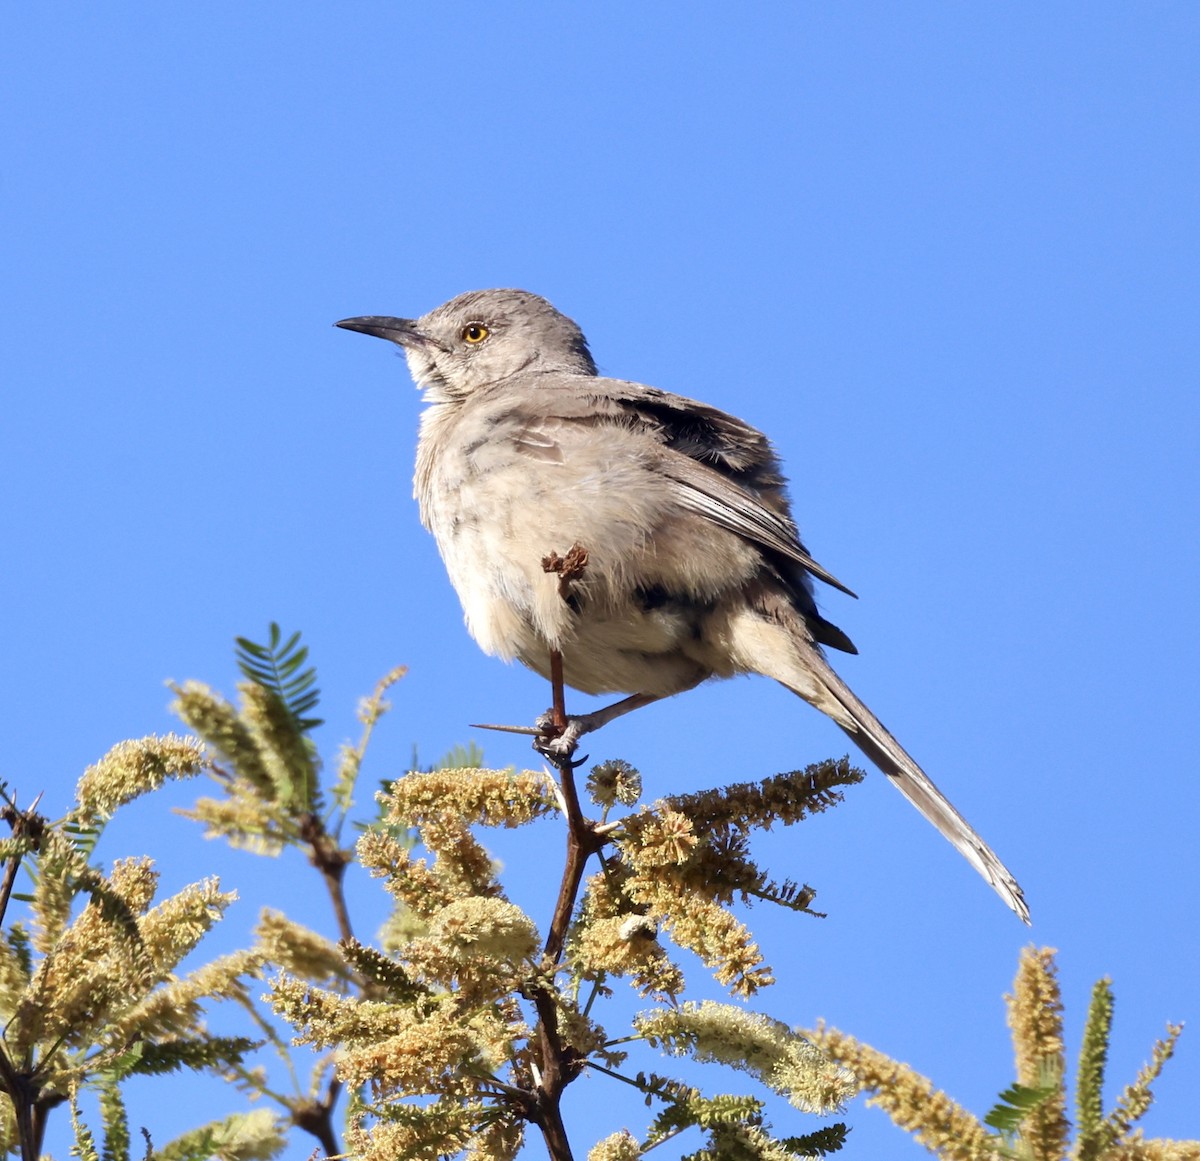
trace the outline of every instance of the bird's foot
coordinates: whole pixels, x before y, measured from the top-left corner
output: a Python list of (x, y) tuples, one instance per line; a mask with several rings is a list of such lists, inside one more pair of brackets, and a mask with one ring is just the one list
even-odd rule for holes
[(551, 709), (536, 719), (534, 724), (537, 731), (533, 744), (534, 749), (548, 759), (557, 763), (570, 762), (574, 766), (582, 764), (587, 757), (576, 762), (571, 760), (582, 736), (604, 725), (606, 721), (597, 714), (589, 714), (565, 717), (565, 722)]
[[(577, 716), (564, 714), (552, 708), (535, 721), (537, 735), (533, 744), (536, 750), (552, 761), (563, 761), (570, 760), (581, 737), (604, 726), (619, 717), (658, 700), (657, 695), (635, 694), (593, 712)], [(583, 759), (573, 765), (580, 765)]]

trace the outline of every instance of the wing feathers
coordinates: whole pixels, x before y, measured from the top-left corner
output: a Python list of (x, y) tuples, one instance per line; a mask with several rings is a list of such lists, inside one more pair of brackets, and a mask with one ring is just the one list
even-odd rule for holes
[(675, 454), (664, 461), (663, 472), (678, 483), (677, 499), (685, 507), (709, 518), (718, 524), (798, 563), (817, 578), (851, 596), (857, 595), (810, 556), (804, 549), (790, 520), (774, 512), (732, 481), (705, 465)]
[(546, 460), (558, 458), (553, 451), (561, 438), (563, 425), (616, 423), (642, 432), (657, 445), (661, 471), (678, 485), (676, 496), (682, 506), (753, 542), (800, 565), (813, 576), (851, 596), (857, 595), (808, 555), (789, 516), (778, 461), (765, 435), (730, 414), (694, 401), (633, 382), (601, 378), (587, 378), (565, 390), (545, 391), (545, 409), (539, 419), (524, 424), (517, 439), (519, 451)]

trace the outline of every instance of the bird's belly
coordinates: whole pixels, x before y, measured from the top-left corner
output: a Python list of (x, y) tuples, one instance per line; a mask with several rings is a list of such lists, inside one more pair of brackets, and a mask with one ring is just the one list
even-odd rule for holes
[[(422, 498), (423, 519), (434, 535), (463, 608), (468, 630), (487, 653), (519, 661), (547, 676), (551, 649), (562, 652), (566, 683), (588, 693), (642, 693), (664, 696), (686, 689), (714, 673), (700, 646), (700, 621), (722, 596), (740, 587), (758, 568), (758, 556), (738, 537), (678, 507), (664, 478), (633, 458), (611, 457), (601, 470), (584, 471), (569, 457), (561, 464), (532, 463), (517, 456), (492, 462), (440, 461), (429, 477), (429, 494)], [(575, 545), (587, 552), (587, 565), (567, 582), (543, 564), (552, 553), (564, 558)]]
[[(575, 620), (571, 634), (560, 643), (565, 684), (587, 693), (641, 693), (657, 696), (669, 696), (689, 688), (713, 674), (687, 647), (694, 638), (694, 618), (683, 613), (645, 612), (631, 607), (620, 612), (610, 611), (589, 615), (586, 608)], [(550, 645), (532, 632), (516, 654), (531, 669), (549, 678)]]
[[(636, 561), (626, 556), (624, 563), (635, 575), (617, 574), (590, 562), (576, 579), (562, 583), (557, 573), (545, 571), (540, 560), (532, 561), (511, 555), (512, 540), (493, 527), (460, 528), (442, 549), (449, 575), (462, 603), (467, 628), (484, 651), (508, 660), (516, 659), (548, 678), (551, 650), (562, 652), (565, 683), (586, 693), (644, 693), (664, 697), (691, 687), (713, 673), (699, 657), (700, 620), (706, 615), (706, 602), (685, 598), (661, 602), (645, 595), (649, 584), (638, 585)], [(576, 540), (548, 550), (564, 556)]]

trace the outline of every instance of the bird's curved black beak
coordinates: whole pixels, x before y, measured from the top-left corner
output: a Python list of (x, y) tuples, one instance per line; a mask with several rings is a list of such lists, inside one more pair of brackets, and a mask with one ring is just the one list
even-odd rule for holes
[(337, 327), (358, 332), (392, 341), (404, 347), (410, 346), (417, 347), (428, 344), (430, 340), (417, 328), (416, 320), (382, 316), (360, 316), (341, 320), (335, 323)]

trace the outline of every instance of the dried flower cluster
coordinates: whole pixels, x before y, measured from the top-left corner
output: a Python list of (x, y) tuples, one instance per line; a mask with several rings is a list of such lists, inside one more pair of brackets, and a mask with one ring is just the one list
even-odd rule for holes
[[(0, 1050), (0, 1090), (9, 1098), (0, 1104), (0, 1149), (30, 1156), (38, 1151), (49, 1111), (63, 1102), (70, 1104), (79, 1154), (86, 1157), (91, 1134), (78, 1109), (77, 1096), (85, 1084), (98, 1089), (106, 1130), (106, 1150), (119, 1155), (128, 1136), (119, 1084), (125, 1077), (187, 1068), (210, 1069), (228, 1077), (253, 1045), (248, 1038), (213, 1036), (204, 1027), (202, 1004), (217, 1000), (247, 1001), (249, 982), (260, 973), (261, 959), (251, 951), (224, 956), (180, 976), (176, 971), (236, 897), (208, 878), (156, 903), (158, 876), (148, 858), (117, 859), (107, 872), (91, 862), (90, 852), (104, 822), (124, 804), (176, 777), (192, 777), (207, 765), (200, 742), (171, 735), (122, 743), (86, 771), (78, 783), (76, 808), (62, 822), (52, 824), (11, 808), (5, 813), (17, 837), (6, 854), (5, 882), (10, 885), (20, 859), (29, 859), (35, 882), (26, 920), (9, 922), (0, 943), (0, 1018), (6, 1030)], [(220, 1134), (240, 1138), (239, 1156), (272, 1156), (283, 1144), (282, 1126), (272, 1114), (236, 1115), (196, 1131), (207, 1142)], [(171, 1145), (180, 1157), (192, 1155), (182, 1137)], [(9, 903), (6, 886), (0, 914)]]
[(770, 1017), (722, 1003), (702, 1001), (640, 1014), (634, 1022), (639, 1033), (653, 1045), (661, 1044), (672, 1055), (689, 1055), (697, 1060), (719, 1063), (747, 1072), (802, 1111), (824, 1115), (842, 1109), (845, 1102), (859, 1091), (849, 1071), (834, 1064), (809, 1039)]
[[(358, 998), (314, 986), (311, 972), (278, 977), (271, 986), (274, 1008), (315, 1047), (336, 1049), (338, 1076), (350, 1087), (366, 1086), (372, 1100), (357, 1120), (349, 1142), (364, 1158), (435, 1157), (472, 1149), (480, 1156), (513, 1156), (522, 1141), (521, 1118), (495, 1116), (539, 1065), (520, 999), (542, 980), (538, 934), (530, 918), (504, 898), (489, 857), (470, 831), (470, 824), (518, 826), (557, 809), (557, 797), (544, 774), (458, 769), (411, 773), (395, 781), (383, 797), (382, 825), (359, 839), (359, 858), (372, 873), (383, 878), (408, 920), (407, 937), (397, 940), (390, 957), (355, 944), (344, 949), (372, 986)], [(432, 859), (414, 858), (395, 830), (412, 826)], [(590, 1052), (596, 1037), (586, 1020), (578, 1027)], [(559, 1030), (570, 1035), (574, 1013), (564, 1013)]]
[[(545, 772), (485, 769), (474, 748), (386, 783), (374, 824), (363, 829), (353, 854), (340, 845), (369, 738), (403, 669), (388, 674), (360, 708), (361, 740), (344, 746), (328, 786), (310, 734), (317, 697), (306, 649), (273, 626), (267, 646), (238, 639), (244, 682), (237, 707), (198, 682), (178, 687), (176, 709), (200, 738), (151, 737), (118, 745), (79, 780), (77, 809), (60, 825), (7, 805), (11, 837), (0, 840), (0, 917), (24, 859), (37, 865), (27, 923), (10, 923), (0, 941), (0, 1093), (0, 1146), (35, 1161), (50, 1108), (68, 1103), (81, 1159), (129, 1161), (132, 1153), (120, 1086), (129, 1075), (207, 1068), (278, 1107), (214, 1120), (154, 1151), (173, 1160), (265, 1161), (283, 1149), (285, 1122), (311, 1133), (326, 1156), (348, 1152), (360, 1161), (512, 1161), (535, 1129), (556, 1161), (573, 1155), (560, 1108), (563, 1091), (587, 1069), (635, 1087), (658, 1112), (641, 1138), (624, 1128), (594, 1145), (588, 1161), (632, 1161), (688, 1129), (703, 1136), (688, 1161), (781, 1161), (833, 1153), (846, 1142), (846, 1125), (832, 1123), (801, 1136), (779, 1137), (766, 1119), (762, 1096), (703, 1092), (670, 1076), (627, 1070), (634, 1045), (743, 1073), (802, 1112), (829, 1115), (860, 1090), (940, 1158), (960, 1161), (1200, 1161), (1200, 1142), (1145, 1140), (1136, 1128), (1180, 1030), (1173, 1026), (1107, 1115), (1101, 1102), (1113, 1007), (1108, 980), (1094, 990), (1078, 1071), (1074, 1144), (1067, 1109), (1061, 999), (1052, 952), (1028, 948), (1007, 1001), (1018, 1079), (984, 1120), (978, 1119), (907, 1066), (830, 1028), (804, 1032), (733, 1003), (683, 1001), (684, 978), (669, 945), (693, 951), (735, 997), (749, 996), (773, 981), (738, 907), (764, 900), (810, 914), (811, 887), (772, 880), (750, 855), (753, 832), (829, 809), (862, 774), (841, 759), (755, 782), (640, 803), (642, 775), (623, 760), (600, 763), (585, 782), (600, 819), (584, 816), (570, 758), (556, 756), (557, 778)], [(113, 811), (167, 781), (208, 771), (223, 791), (188, 813), (235, 845), (269, 854), (302, 851), (328, 890), (338, 941), (273, 910), (261, 913), (251, 948), (175, 974), (234, 898), (210, 878), (156, 903), (157, 875), (148, 859), (118, 859), (107, 871), (91, 862), (91, 849)], [(477, 828), (527, 826), (550, 818), (566, 828), (567, 848), (555, 910), (543, 928), (508, 898)], [(294, 1094), (273, 1086), (265, 1066), (245, 1062), (251, 1040), (209, 1035), (203, 1023), (203, 1005), (224, 999), (240, 1006), (294, 1077)], [(376, 947), (356, 939), (341, 880), (354, 855), (391, 895), (394, 907)], [(622, 978), (658, 1005), (635, 1018), (631, 1034), (610, 1038), (592, 1008)], [(299, 1083), (284, 1038), (256, 1004), (256, 981), (273, 968), (268, 1002), (304, 1043), (322, 1053), (307, 1087)], [(104, 1137), (94, 1137), (77, 1098), (85, 1085), (97, 1091)], [(342, 1092), (350, 1094), (343, 1142), (333, 1111)]]
[(880, 1105), (897, 1126), (909, 1132), (934, 1155), (949, 1161), (966, 1161), (985, 1158), (999, 1160), (991, 1134), (972, 1114), (935, 1088), (932, 1081), (882, 1053), (834, 1029), (819, 1028), (807, 1035), (833, 1060), (849, 1069), (868, 1096), (868, 1104)]
[[(812, 894), (772, 884), (748, 856), (747, 832), (780, 819), (788, 823), (830, 806), (859, 775), (842, 761), (748, 785), (658, 802), (602, 827), (571, 815), (582, 844), (601, 852), (602, 869), (589, 879), (569, 932), (564, 961), (543, 954), (533, 920), (506, 899), (486, 850), (472, 832), (473, 826), (521, 826), (572, 807), (573, 791), (542, 773), (468, 767), (412, 772), (387, 785), (379, 824), (359, 838), (357, 859), (383, 881), (397, 904), (384, 953), (351, 943), (342, 948), (370, 986), (358, 996), (321, 986), (315, 972), (290, 970), (271, 985), (274, 1008), (315, 1048), (334, 1050), (338, 1077), (348, 1086), (366, 1086), (371, 1099), (356, 1118), (351, 1142), (367, 1161), (454, 1154), (501, 1159), (515, 1155), (526, 1123), (550, 1133), (543, 1105), (585, 1067), (620, 1068), (624, 1060), (578, 998), (585, 986), (594, 994), (609, 978), (626, 977), (644, 993), (669, 1000), (681, 993), (684, 979), (659, 939), (660, 927), (679, 945), (697, 951), (735, 993), (752, 991), (771, 980), (756, 945), (730, 907), (738, 900), (769, 897), (803, 910)], [(742, 1068), (805, 1111), (830, 1112), (848, 1093), (848, 1075), (785, 1026), (727, 1005), (686, 1007), (635, 1027), (637, 1037), (672, 1051)], [(719, 1116), (689, 1089), (666, 1082), (637, 1081), (672, 1110), (680, 1128), (699, 1123), (719, 1145), (757, 1156), (779, 1149), (761, 1122), (761, 1102), (743, 1098), (721, 1105)], [(586, 785), (602, 809), (635, 807), (641, 776), (625, 762), (596, 766)], [(609, 1138), (599, 1154), (634, 1155), (629, 1134)]]
[(1061, 997), (1053, 950), (1029, 947), (1022, 954), (1012, 993), (1006, 999), (1016, 1058), (1017, 1084), (1003, 1094), (1002, 1101), (982, 1122), (909, 1067), (833, 1029), (822, 1028), (806, 1034), (832, 1059), (849, 1070), (869, 1096), (867, 1101), (884, 1109), (892, 1120), (945, 1161), (1147, 1161), (1200, 1161), (1200, 1141), (1146, 1140), (1134, 1126), (1152, 1104), (1152, 1086), (1172, 1052), (1182, 1027), (1168, 1024), (1167, 1036), (1154, 1044), (1151, 1060), (1122, 1092), (1110, 1114), (1102, 1115), (1102, 1093), (1112, 1013), (1112, 994), (1107, 980), (1100, 981), (1094, 990), (1080, 1055), (1076, 1091), (1077, 1129), (1073, 1145), (1067, 1107)]
[[(694, 952), (734, 994), (749, 995), (774, 981), (747, 927), (730, 909), (734, 901), (768, 900), (806, 911), (814, 893), (793, 883), (774, 884), (749, 856), (749, 837), (754, 828), (768, 828), (775, 822), (791, 824), (840, 802), (842, 787), (859, 781), (863, 775), (844, 760), (819, 764), (761, 781), (664, 799), (625, 818), (611, 834), (620, 859), (607, 861), (603, 871), (588, 880), (581, 918), (570, 945), (573, 964), (584, 979), (604, 975), (628, 976), (645, 995), (679, 996), (684, 985), (682, 973), (655, 938), (661, 929), (677, 944)], [(617, 776), (634, 785), (628, 765), (607, 764), (615, 771), (597, 782), (597, 801), (609, 805), (608, 782)]]
[(203, 772), (208, 767), (204, 747), (197, 739), (169, 734), (163, 737), (153, 736), (122, 742), (115, 746), (97, 763), (89, 767), (79, 781), (76, 792), (77, 812), (80, 819), (99, 820), (110, 818), (120, 806), (160, 787), (169, 778), (188, 778)]

